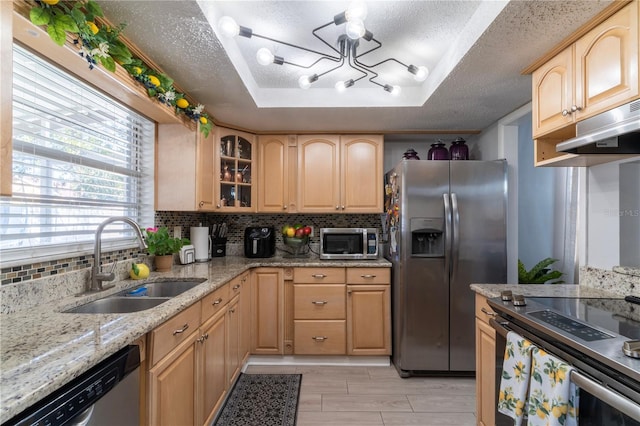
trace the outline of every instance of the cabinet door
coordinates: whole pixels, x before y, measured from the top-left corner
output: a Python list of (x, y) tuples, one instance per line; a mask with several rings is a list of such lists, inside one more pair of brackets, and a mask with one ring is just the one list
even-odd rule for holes
[(196, 204), (196, 209), (203, 211), (211, 211), (215, 210), (215, 197), (214, 184), (216, 183), (214, 171), (215, 171), (214, 162), (214, 145), (215, 143), (214, 132), (210, 132), (206, 139), (202, 133), (198, 131), (199, 135), (197, 145), (196, 190), (197, 195)]
[(249, 273), (245, 273), (239, 280), (239, 284), (241, 285), (240, 292), (240, 296), (238, 309), (240, 313), (239, 316), (240, 323), (239, 352), (239, 359), (241, 363), (249, 353), (251, 345), (251, 290), (250, 286)]
[(495, 372), (496, 366), (495, 361), (496, 351), (495, 330), (485, 322), (475, 319), (476, 329), (476, 409), (478, 424), (480, 425), (491, 426), (495, 424), (496, 397), (496, 377)]
[(181, 124), (159, 124), (156, 145), (156, 203), (156, 210), (185, 211), (192, 211), (196, 209), (196, 131), (188, 128)]
[(221, 403), (227, 387), (227, 379), (225, 370), (226, 358), (226, 342), (227, 338), (226, 311), (220, 311), (201, 327), (200, 339), (202, 372), (198, 375), (199, 391), (198, 393), (202, 399), (201, 402), (200, 418), (198, 424), (211, 424), (217, 406)]
[(251, 354), (259, 354), (282, 355), (284, 343), (284, 282), (281, 268), (257, 268), (251, 272), (251, 297), (252, 301), (251, 318), (253, 332), (251, 350)]
[(383, 198), (383, 137), (379, 135), (365, 135), (361, 136), (342, 136), (340, 157), (341, 161), (341, 190), (340, 211), (347, 213), (377, 213), (382, 212)]
[(297, 195), (298, 212), (305, 213), (334, 213), (340, 210), (340, 159), (339, 136), (324, 135), (318, 136), (298, 136), (298, 153), (297, 158), (298, 162)]
[(227, 311), (227, 350), (226, 367), (227, 383), (231, 385), (238, 371), (240, 363), (240, 355), (239, 350), (240, 340), (239, 336), (240, 328), (239, 295), (229, 303)]
[(218, 146), (213, 150), (218, 153), (216, 164), (216, 189), (215, 198), (217, 211), (250, 212), (256, 211), (257, 198), (255, 188), (255, 179), (257, 175), (256, 164), (256, 157), (255, 136), (251, 134), (218, 127), (216, 131), (216, 138)]
[(573, 47), (569, 47), (557, 55), (532, 74), (532, 104), (533, 134), (535, 138), (567, 125), (573, 121), (573, 115), (570, 111), (574, 101), (573, 96)]
[(582, 119), (624, 103), (638, 96), (638, 79), (640, 78), (638, 68), (638, 2), (634, 1), (629, 4), (581, 38), (576, 43), (576, 104), (583, 109), (575, 114), (578, 119)]
[(289, 205), (289, 169), (288, 136), (280, 135), (270, 135), (268, 136), (260, 136), (258, 143), (260, 172), (258, 183), (258, 212), (286, 212)]
[(195, 425), (195, 384), (194, 380), (196, 369), (196, 332), (149, 370), (149, 420), (150, 424), (162, 426), (185, 425)]
[(391, 330), (390, 285), (347, 285), (347, 355), (391, 355)]

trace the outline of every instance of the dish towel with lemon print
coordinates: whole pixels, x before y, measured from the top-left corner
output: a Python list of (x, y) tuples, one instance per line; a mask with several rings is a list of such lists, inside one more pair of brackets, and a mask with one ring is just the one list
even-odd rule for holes
[(531, 362), (531, 351), (533, 347), (530, 342), (511, 330), (507, 335), (498, 403), (498, 411), (514, 419), (514, 426), (520, 426), (525, 412), (526, 397), (529, 386), (529, 377)]
[(572, 369), (570, 365), (538, 348), (532, 350), (532, 361), (529, 394), (527, 407), (528, 417), (528, 425), (533, 426), (543, 425), (548, 426), (576, 426), (578, 422), (578, 388), (570, 379)]

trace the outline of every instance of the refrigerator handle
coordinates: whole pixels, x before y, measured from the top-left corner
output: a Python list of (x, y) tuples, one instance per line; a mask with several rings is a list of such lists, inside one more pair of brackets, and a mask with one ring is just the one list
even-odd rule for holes
[(451, 279), (452, 283), (455, 279), (455, 273), (458, 268), (460, 235), (459, 222), (460, 224), (459, 215), (457, 195), (455, 193), (451, 193), (451, 202), (453, 227), (452, 255), (452, 260)]
[(445, 276), (449, 276), (450, 272), (450, 265), (449, 265), (451, 254), (452, 230), (452, 222), (451, 208), (449, 200), (449, 193), (443, 194), (444, 206), (445, 228), (445, 254), (444, 258)]

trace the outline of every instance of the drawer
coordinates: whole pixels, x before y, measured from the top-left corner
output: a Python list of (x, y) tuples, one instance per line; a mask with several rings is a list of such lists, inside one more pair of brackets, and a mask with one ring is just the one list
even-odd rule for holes
[(329, 284), (325, 285), (309, 284), (294, 284), (294, 319), (345, 319), (346, 305), (346, 285), (342, 284)]
[(323, 321), (303, 320), (296, 320), (294, 323), (294, 354), (299, 355), (342, 355), (346, 354), (346, 329), (345, 320), (327, 320)]
[(201, 300), (202, 308), (201, 313), (202, 311), (201, 318), (202, 322), (206, 321), (212, 316), (219, 311), (228, 303), (231, 298), (229, 294), (230, 290), (230, 284), (226, 284), (207, 295)]
[(340, 283), (345, 283), (345, 268), (324, 268), (294, 268), (294, 283), (313, 283), (317, 284)]
[(250, 274), (246, 273), (238, 277), (231, 281), (229, 284), (230, 299), (240, 294), (243, 289), (248, 292), (249, 280), (249, 275)]
[(201, 302), (198, 302), (168, 320), (150, 333), (151, 360), (151, 364), (154, 365), (179, 344), (197, 330), (200, 324), (201, 306)]
[(390, 268), (347, 268), (346, 274), (348, 284), (390, 284)]
[(489, 325), (489, 319), (496, 315), (487, 303), (487, 298), (479, 294), (476, 294), (475, 301), (475, 312), (476, 318), (485, 323)]

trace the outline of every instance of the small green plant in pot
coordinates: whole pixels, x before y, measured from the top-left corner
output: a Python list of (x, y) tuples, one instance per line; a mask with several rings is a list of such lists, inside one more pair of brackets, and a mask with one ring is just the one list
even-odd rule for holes
[(147, 228), (145, 231), (145, 240), (147, 244), (149, 254), (155, 256), (155, 265), (157, 271), (164, 272), (170, 270), (173, 263), (173, 254), (178, 253), (184, 245), (190, 244), (190, 240), (183, 238), (175, 238), (170, 236), (167, 227), (161, 227), (159, 228)]
[(518, 278), (519, 284), (544, 284), (548, 282), (551, 284), (561, 284), (565, 282), (557, 279), (562, 277), (563, 273), (561, 271), (553, 270), (548, 267), (559, 260), (557, 259), (549, 258), (545, 258), (534, 266), (531, 270), (527, 271), (525, 266), (521, 260), (518, 260)]

